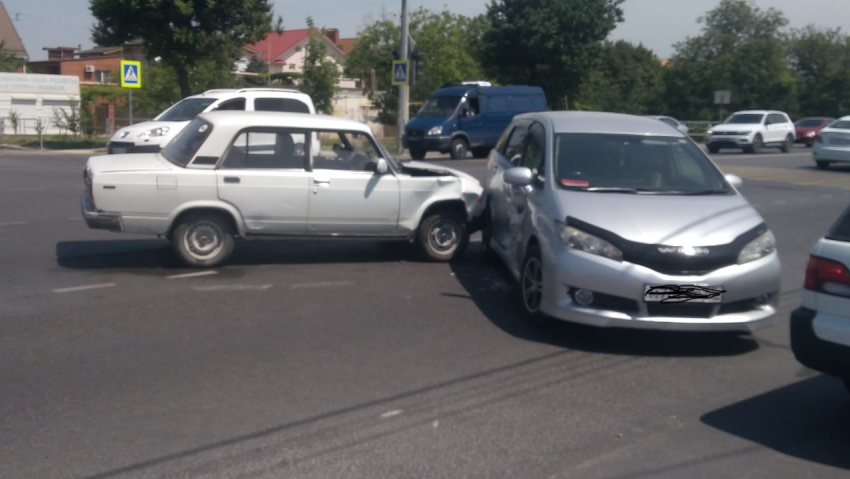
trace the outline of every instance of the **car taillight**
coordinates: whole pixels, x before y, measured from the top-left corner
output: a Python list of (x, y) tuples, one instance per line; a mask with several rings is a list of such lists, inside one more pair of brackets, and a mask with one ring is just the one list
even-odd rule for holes
[(810, 256), (807, 266), (804, 285), (805, 289), (817, 292), (845, 296), (850, 296), (850, 270), (842, 263), (813, 256)]

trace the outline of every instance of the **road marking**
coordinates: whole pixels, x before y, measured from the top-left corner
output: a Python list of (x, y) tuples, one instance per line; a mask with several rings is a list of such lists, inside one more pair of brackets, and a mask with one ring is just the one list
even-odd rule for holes
[(307, 283), (295, 284), (291, 285), (291, 289), (310, 288), (319, 288), (341, 286), (348, 286), (354, 283), (350, 281), (338, 281), (336, 282), (325, 282)]
[(183, 274), (179, 274), (167, 276), (167, 279), (180, 279), (200, 277), (214, 275), (219, 273), (216, 271), (203, 271), (201, 272), (187, 273)]
[(26, 221), (11, 221), (9, 222), (0, 222), (0, 226), (8, 226), (23, 225), (29, 223)]
[(813, 181), (802, 182), (797, 184), (804, 185), (814, 185), (834, 183), (850, 182), (850, 177), (845, 176), (843, 177), (826, 177), (826, 178)]
[(61, 294), (64, 293), (77, 292), (90, 290), (107, 288), (117, 286), (113, 283), (104, 283), (102, 284), (96, 284), (81, 286), (64, 288), (54, 289), (53, 292)]
[(222, 285), (200, 286), (191, 288), (196, 291), (203, 292), (235, 291), (264, 290), (270, 289), (274, 286), (273, 284), (259, 285), (248, 285), (237, 284), (233, 285)]
[(822, 173), (803, 173), (799, 172), (797, 173), (786, 174), (778, 175), (772, 175), (751, 177), (748, 179), (763, 181), (770, 181), (782, 179), (792, 179), (796, 178), (801, 179), (805, 179), (822, 178), (826, 175)]
[(385, 413), (381, 414), (380, 418), (387, 418), (399, 415), (403, 412), (400, 410), (393, 410)]

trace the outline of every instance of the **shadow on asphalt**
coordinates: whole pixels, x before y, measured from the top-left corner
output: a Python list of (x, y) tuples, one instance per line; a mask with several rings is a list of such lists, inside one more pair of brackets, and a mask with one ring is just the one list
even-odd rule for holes
[[(406, 243), (390, 242), (333, 240), (317, 241), (289, 240), (285, 241), (238, 241), (231, 257), (223, 267), (259, 265), (289, 265), (334, 263), (420, 261), (413, 247)], [(94, 270), (114, 269), (119, 270), (154, 269), (181, 270), (190, 269), (178, 260), (168, 241), (155, 239), (132, 240), (70, 241), (57, 243), (55, 250), (58, 266), (69, 269)]]
[(706, 414), (700, 419), (707, 425), (790, 456), (834, 467), (850, 469), (850, 396), (838, 379), (822, 375), (789, 385)]
[(461, 286), (466, 290), (468, 297), (491, 322), (505, 332), (517, 338), (585, 352), (622, 355), (669, 357), (710, 357), (743, 355), (759, 349), (758, 343), (748, 336), (729, 333), (703, 332), (683, 332), (640, 330), (617, 328), (598, 328), (554, 320), (540, 326), (532, 325), (523, 321), (524, 312), (520, 303), (518, 286), (508, 270), (499, 260), (485, 259), (479, 242), (470, 244), (469, 250), (463, 259), (451, 264), (452, 270)]

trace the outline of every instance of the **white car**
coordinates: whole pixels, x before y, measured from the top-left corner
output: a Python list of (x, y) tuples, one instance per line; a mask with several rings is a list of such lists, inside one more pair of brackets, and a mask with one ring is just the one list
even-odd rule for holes
[(850, 163), (850, 116), (845, 116), (831, 123), (819, 131), (815, 138), (813, 145), (813, 157), (818, 168), (823, 169), (827, 169), (833, 163), (841, 163), (845, 164)]
[(708, 132), (705, 142), (706, 146), (710, 153), (717, 153), (723, 148), (739, 149), (747, 153), (759, 153), (763, 147), (777, 147), (786, 153), (790, 151), (796, 139), (796, 130), (794, 124), (786, 113), (773, 110), (748, 110), (734, 113), (722, 123), (714, 126)]
[(410, 242), (416, 244), (429, 260), (449, 261), (463, 252), (484, 208), (482, 184), (474, 177), (453, 169), (421, 162), (397, 163), (363, 123), (324, 115), (262, 112), (212, 112), (199, 115), (159, 153), (96, 156), (89, 159), (84, 174), (86, 189), (81, 198), (82, 215), (90, 228), (169, 238), (178, 256), (191, 267), (213, 267), (226, 261), (234, 248), (234, 239), (293, 238), (348, 238)]
[(842, 378), (850, 392), (850, 206), (842, 214), (824, 237), (817, 241), (811, 250), (806, 272), (801, 306), (791, 314), (791, 346), (796, 359), (808, 368)]
[(674, 128), (675, 128), (685, 135), (689, 135), (689, 130), (688, 126), (673, 117), (661, 115), (648, 115), (648, 117), (658, 120), (669, 125)]
[(315, 114), (315, 107), (309, 95), (295, 90), (268, 88), (249, 88), (245, 89), (227, 89), (209, 90), (201, 94), (188, 97), (170, 107), (151, 121), (137, 123), (119, 130), (108, 140), (107, 153), (115, 154), (158, 152), (200, 113), (221, 110), (256, 111), (276, 111)]

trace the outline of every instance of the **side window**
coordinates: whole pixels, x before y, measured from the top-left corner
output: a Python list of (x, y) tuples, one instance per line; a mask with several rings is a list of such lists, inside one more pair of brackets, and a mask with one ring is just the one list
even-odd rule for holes
[(302, 143), (299, 147), (299, 142), (303, 142), (304, 132), (297, 131), (266, 129), (251, 129), (239, 133), (230, 148), (222, 165), (222, 169), (286, 169), (305, 170), (307, 157)]
[(476, 96), (472, 98), (469, 98), (468, 102), (467, 111), (467, 116), (472, 117), (476, 116), (480, 113), (479, 100)]
[(514, 157), (520, 155), (521, 155), (524, 143), (528, 130), (526, 126), (522, 125), (517, 125), (509, 137), (507, 146), (505, 150), (505, 156), (509, 161), (514, 162)]
[(295, 99), (287, 98), (256, 98), (254, 101), (254, 111), (277, 111), (281, 112), (310, 113), (309, 107), (303, 102)]
[(245, 98), (235, 98), (233, 99), (224, 101), (215, 108), (216, 111), (228, 110), (237, 111), (245, 111), (246, 102)]
[(369, 135), (361, 132), (341, 131), (319, 131), (313, 134), (313, 138), (317, 138), (319, 143), (318, 153), (313, 155), (313, 169), (325, 169), (372, 173), (377, 161), (382, 156), (373, 138)]
[(531, 127), (529, 131), (528, 145), (525, 151), (521, 162), (521, 166), (529, 168), (535, 177), (544, 177), (545, 137), (545, 132), (543, 128), (539, 123), (535, 123)]
[(508, 139), (514, 129), (513, 124), (510, 124), (503, 132), (496, 144), (495, 149), (498, 152), (503, 155), (506, 155), (506, 148), (508, 143)]
[(684, 145), (680, 143), (672, 146), (672, 153), (677, 166), (678, 177), (679, 176), (687, 181), (696, 184), (706, 184), (707, 180), (705, 174), (698, 164), (695, 162), (693, 157), (684, 149)]

